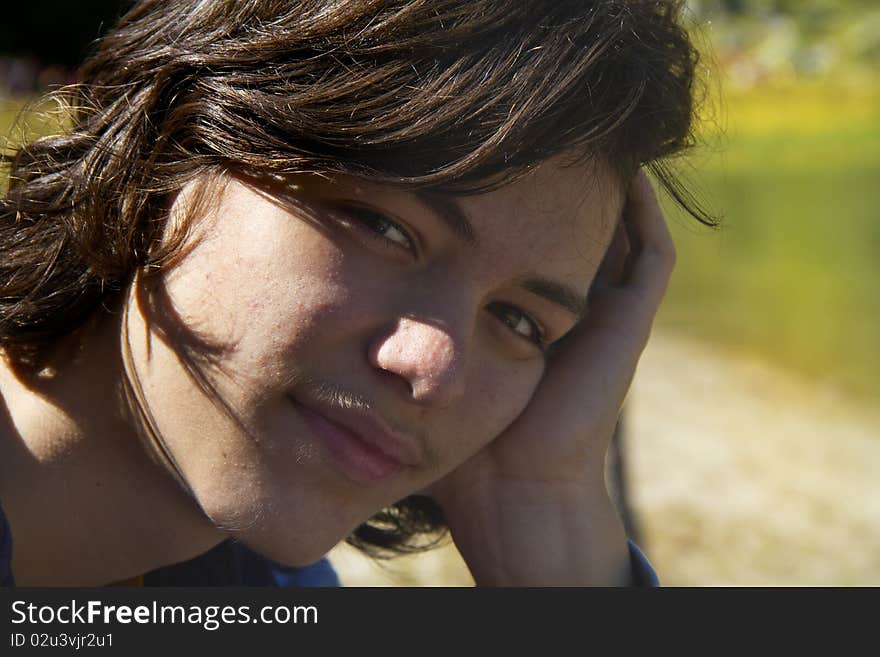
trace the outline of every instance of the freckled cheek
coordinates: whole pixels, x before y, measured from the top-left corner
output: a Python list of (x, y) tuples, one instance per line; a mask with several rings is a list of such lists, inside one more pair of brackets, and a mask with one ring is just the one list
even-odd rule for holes
[(325, 241), (312, 239), (305, 245), (289, 237), (277, 248), (265, 249), (259, 253), (239, 253), (234, 257), (217, 257), (193, 264), (190, 271), (181, 272), (172, 282), (175, 304), (186, 323), (232, 347), (225, 365), (236, 373), (239, 379), (259, 379), (268, 384), (289, 374), (291, 364), (308, 351), (338, 338), (363, 310), (358, 304), (371, 297), (355, 287), (347, 266), (338, 249)]
[(525, 410), (540, 380), (543, 369), (542, 363), (529, 362), (514, 367), (496, 368), (484, 367), (479, 380), (473, 383), (468, 394), (460, 416), (458, 433), (466, 443), (458, 445), (458, 449), (468, 456), (476, 452), (496, 438)]
[(244, 318), (244, 331), (240, 343), (240, 350), (250, 355), (251, 361), (272, 363), (286, 368), (306, 354), (321, 350), (321, 346), (331, 346), (345, 339), (358, 316), (357, 291), (343, 283), (317, 275), (317, 277), (304, 276), (291, 284), (285, 292), (269, 294), (251, 304)]

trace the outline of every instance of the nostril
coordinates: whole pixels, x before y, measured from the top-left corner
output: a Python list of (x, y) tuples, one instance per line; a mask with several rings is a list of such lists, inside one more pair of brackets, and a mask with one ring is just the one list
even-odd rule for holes
[(396, 322), (392, 330), (381, 332), (369, 347), (369, 358), (371, 365), (382, 373), (384, 378), (398, 379), (396, 386), (403, 390), (400, 382), (404, 383), (407, 395), (414, 401), (443, 406), (448, 405), (452, 399), (463, 393), (463, 349), (461, 340), (457, 340), (447, 325), (436, 321), (422, 321), (407, 317)]
[(416, 394), (410, 381), (399, 375), (380, 368), (375, 372), (382, 382), (396, 390), (405, 396), (414, 398)]

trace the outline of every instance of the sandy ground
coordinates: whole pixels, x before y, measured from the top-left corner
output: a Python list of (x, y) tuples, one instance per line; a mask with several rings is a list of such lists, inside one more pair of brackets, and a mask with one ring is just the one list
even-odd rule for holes
[[(880, 410), (853, 402), (830, 383), (808, 381), (748, 356), (658, 332), (643, 356), (625, 412), (625, 433), (632, 500), (644, 546), (665, 585), (880, 585)], [(472, 580), (452, 545), (426, 554), (376, 564), (343, 545), (330, 553), (345, 585), (472, 585)]]

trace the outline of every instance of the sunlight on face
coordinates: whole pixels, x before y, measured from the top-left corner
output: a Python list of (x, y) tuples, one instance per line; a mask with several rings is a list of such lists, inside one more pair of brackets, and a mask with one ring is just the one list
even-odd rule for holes
[[(608, 176), (584, 167), (559, 167), (551, 161), (515, 183), (489, 193), (455, 198), (401, 191), (351, 179), (327, 180), (307, 175), (260, 185), (233, 177), (222, 182), (214, 202), (197, 220), (192, 251), (160, 282), (179, 325), (163, 337), (147, 330), (151, 314), (141, 303), (132, 312), (133, 357), (148, 402), (165, 443), (202, 508), (214, 521), (271, 558), (296, 565), (313, 561), (377, 510), (430, 484), (483, 448), (522, 412), (543, 376), (546, 348), (573, 327), (620, 213), (623, 193)], [(223, 347), (203, 371), (221, 405), (197, 385), (181, 363), (182, 337), (191, 333)], [(172, 213), (187, 205), (185, 189)]]

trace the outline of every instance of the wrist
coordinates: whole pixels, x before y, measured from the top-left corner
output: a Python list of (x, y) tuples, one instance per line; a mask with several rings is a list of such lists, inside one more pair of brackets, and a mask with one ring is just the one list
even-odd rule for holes
[[(631, 557), (622, 523), (605, 490), (589, 494), (577, 489), (557, 487), (551, 492), (546, 486), (539, 492), (531, 485), (519, 490), (510, 489), (492, 498), (490, 503), (476, 501), (466, 508), (458, 504), (446, 514), (452, 535), (477, 584), (489, 586), (606, 586), (629, 585), (631, 578)], [(467, 509), (463, 514), (455, 510)]]

